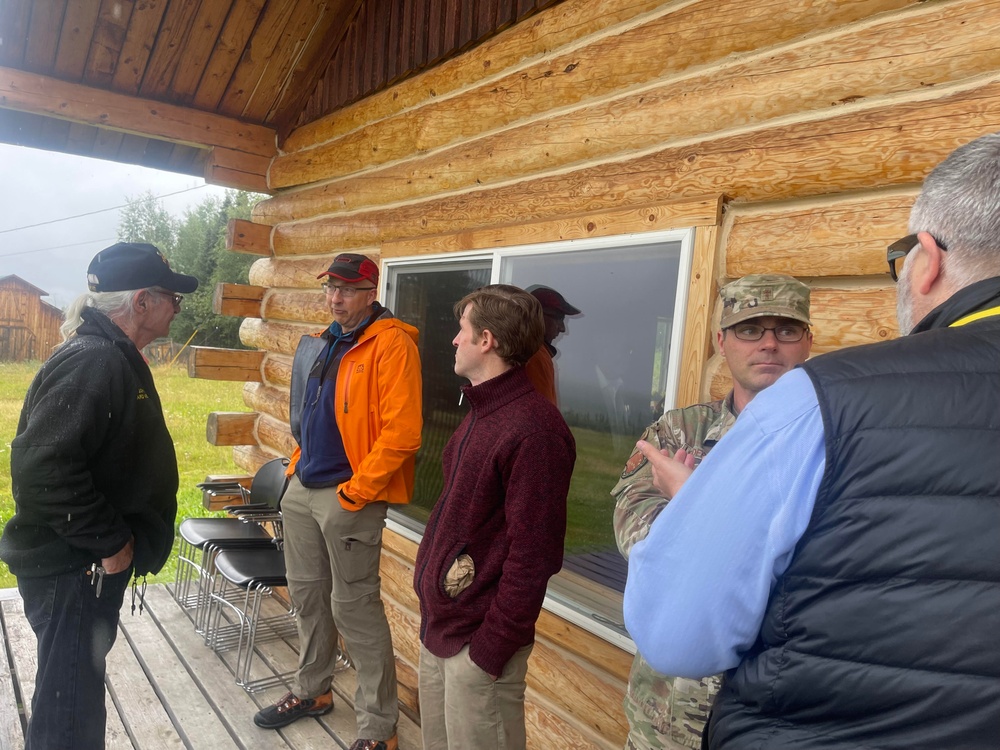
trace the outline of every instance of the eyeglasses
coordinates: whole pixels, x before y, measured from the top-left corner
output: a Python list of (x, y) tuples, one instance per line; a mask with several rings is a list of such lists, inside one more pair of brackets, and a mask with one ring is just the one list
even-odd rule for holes
[(160, 289), (153, 288), (148, 291), (150, 291), (165, 296), (170, 297), (175, 310), (179, 311), (184, 298), (183, 295)]
[[(919, 244), (917, 234), (910, 234), (903, 238), (894, 242), (888, 246), (886, 258), (889, 268), (889, 273), (893, 282), (898, 282), (898, 277), (896, 267), (896, 261), (903, 258)], [(941, 250), (946, 251), (947, 247), (944, 243), (932, 235), (932, 237), (937, 245)]]
[(761, 340), (767, 331), (773, 332), (776, 340), (782, 343), (793, 343), (801, 341), (808, 330), (807, 326), (792, 324), (784, 324), (772, 327), (766, 327), (761, 325), (749, 323), (740, 323), (728, 328), (738, 340), (753, 342)]
[(337, 292), (339, 292), (343, 298), (348, 299), (352, 298), (359, 292), (373, 290), (375, 286), (365, 287), (359, 287), (336, 285), (325, 282), (321, 284), (325, 293), (331, 296)]

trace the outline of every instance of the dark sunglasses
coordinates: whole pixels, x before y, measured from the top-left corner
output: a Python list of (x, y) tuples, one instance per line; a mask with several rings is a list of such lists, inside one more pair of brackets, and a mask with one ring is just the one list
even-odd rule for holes
[[(896, 261), (903, 258), (918, 245), (917, 234), (910, 234), (903, 238), (894, 242), (888, 246), (886, 258), (889, 268), (889, 273), (893, 282), (898, 282), (898, 277), (896, 267)], [(935, 242), (941, 250), (946, 251), (947, 247), (944, 243), (932, 235)]]

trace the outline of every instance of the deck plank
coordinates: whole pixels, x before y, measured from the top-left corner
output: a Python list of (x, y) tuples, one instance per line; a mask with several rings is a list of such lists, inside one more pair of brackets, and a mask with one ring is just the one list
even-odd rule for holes
[(147, 610), (177, 652), (181, 654), (184, 666), (206, 698), (206, 702), (216, 712), (238, 744), (247, 750), (271, 750), (288, 745), (273, 732), (267, 734), (253, 725), (251, 718), (258, 708), (253, 698), (235, 683), (231, 672), (215, 653), (205, 646), (202, 637), (194, 631), (191, 621), (170, 595), (167, 589), (161, 586), (149, 586), (145, 596)]
[[(119, 627), (118, 637), (107, 661), (107, 689), (135, 746), (152, 750), (175, 750), (185, 744), (145, 672), (123, 628)], [(125, 615), (121, 620), (145, 619)]]
[[(25, 718), (30, 720), (31, 710), (30, 701), (34, 692), (37, 663), (36, 640), (30, 625), (24, 616), (23, 602), (19, 599), (5, 599), (2, 604), (8, 635), (11, 641), (15, 675), (23, 698)], [(134, 750), (134, 746), (125, 729), (111, 696), (106, 693), (105, 700), (107, 715), (105, 738), (106, 750)]]
[(159, 695), (173, 725), (192, 750), (222, 750), (239, 747), (223, 723), (212, 709), (210, 702), (193, 679), (174, 650), (174, 646), (160, 629), (152, 616), (143, 615), (139, 617), (122, 616), (122, 638), (127, 641), (138, 661), (138, 665)]
[(11, 646), (12, 666), (15, 678), (18, 682), (24, 703), (24, 710), (26, 718), (30, 717), (30, 703), (34, 688), (37, 665), (36, 638), (24, 615), (21, 599), (10, 599), (2, 602), (2, 606), (7, 634)]
[[(0, 688), (0, 748), (8, 748), (12, 750), (23, 750), (24, 743), (23, 730), (20, 713), (17, 709), (18, 705), (17, 696), (15, 692), (15, 675), (12, 666), (8, 660), (5, 634), (7, 617), (5, 612), (0, 609), (0, 617), (4, 622), (4, 627), (0, 631)], [(13, 710), (8, 709), (13, 706)]]
[[(323, 718), (301, 720), (276, 732), (255, 727), (251, 718), (261, 705), (269, 705), (288, 690), (281, 686), (249, 695), (235, 683), (230, 666), (235, 653), (216, 654), (203, 643), (186, 612), (174, 601), (166, 585), (152, 585), (146, 590), (146, 612), (133, 618), (124, 611), (116, 643), (108, 659), (108, 674), (106, 747), (110, 750), (174, 750), (182, 747), (194, 750), (309, 750), (320, 747), (347, 748), (357, 735), (353, 703), (356, 681), (353, 669), (338, 670), (334, 679), (335, 710)], [(23, 750), (23, 736), (14, 686), (28, 702), (34, 688), (36, 664), (35, 640), (16, 590), (0, 590), (0, 615), (13, 659), (0, 658), (0, 749)], [(297, 665), (297, 643), (294, 638), (259, 644), (253, 667), (253, 678), (286, 672)], [(399, 736), (401, 750), (420, 750), (419, 727), (405, 715), (400, 715)]]
[[(291, 747), (304, 748), (331, 746), (347, 748), (344, 739), (351, 736), (355, 730), (352, 705), (346, 712), (343, 706), (339, 708), (335, 705), (334, 712), (325, 716), (299, 721), (277, 731)], [(289, 671), (298, 664), (298, 648), (282, 640), (273, 640), (260, 643), (255, 650), (255, 657), (251, 665), (251, 679), (256, 680)], [(260, 707), (272, 704), (282, 697), (290, 688), (284, 685), (253, 693), (256, 706)], [(262, 607), (264, 616), (273, 616), (280, 612), (279, 604), (267, 600)], [(234, 649), (219, 653), (220, 658), (233, 670), (236, 653)], [(254, 729), (260, 733), (274, 734), (275, 730)], [(252, 726), (252, 712), (244, 718)]]

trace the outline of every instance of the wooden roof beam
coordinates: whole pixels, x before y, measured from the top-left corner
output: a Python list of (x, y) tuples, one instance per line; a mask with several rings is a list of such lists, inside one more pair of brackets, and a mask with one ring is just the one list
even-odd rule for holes
[(237, 152), (269, 160), (277, 154), (275, 131), (269, 127), (241, 122), (233, 118), (143, 98), (116, 93), (5, 67), (0, 67), (0, 108), (9, 109), (156, 138), (197, 147)]

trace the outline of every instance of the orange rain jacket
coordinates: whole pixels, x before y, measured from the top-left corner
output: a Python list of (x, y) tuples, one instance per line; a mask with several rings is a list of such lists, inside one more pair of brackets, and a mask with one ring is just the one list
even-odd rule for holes
[[(345, 509), (355, 511), (367, 503), (382, 500), (397, 504), (408, 503), (413, 496), (415, 457), (421, 443), (422, 415), (421, 399), (422, 383), (416, 328), (385, 313), (367, 326), (354, 346), (344, 354), (337, 373), (335, 418), (353, 474), (352, 478), (338, 487), (338, 498)], [(311, 366), (324, 349), (325, 342), (319, 333), (301, 337), (293, 365), (290, 413), (293, 435), (297, 435), (298, 422), (302, 412), (302, 399)], [(296, 446), (288, 471), (289, 476), (294, 472), (301, 450)]]

